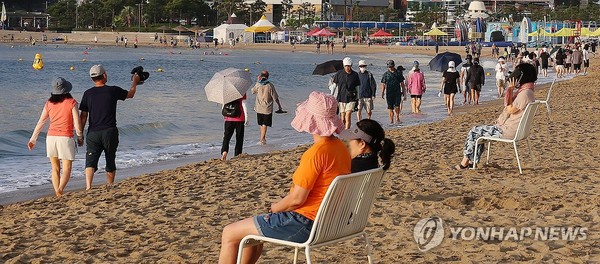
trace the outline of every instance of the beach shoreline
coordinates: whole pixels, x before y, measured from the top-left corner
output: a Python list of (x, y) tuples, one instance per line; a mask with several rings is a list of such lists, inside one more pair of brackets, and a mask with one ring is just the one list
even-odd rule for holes
[[(137, 37), (139, 47), (150, 47), (164, 49), (180, 50), (189, 48), (181, 44), (176, 48), (161, 46), (159, 42), (154, 41), (154, 37), (155, 33), (139, 32), (102, 32), (84, 31), (69, 33), (35, 32), (24, 32), (4, 30), (0, 32), (0, 43), (13, 43), (19, 45), (32, 45), (29, 41), (30, 36), (36, 40), (36, 45), (60, 45), (64, 44), (69, 45), (106, 46), (116, 46), (115, 41), (115, 37), (126, 36), (128, 39), (128, 48), (133, 48), (135, 38)], [(348, 43), (347, 48), (347, 54), (364, 54), (395, 53), (428, 55), (432, 56), (436, 55), (434, 47), (416, 46), (399, 46), (373, 45), (369, 47), (365, 44)], [(231, 49), (228, 44), (219, 47), (219, 49), (228, 50), (248, 50), (302, 52), (316, 53), (316, 45), (312, 44), (297, 44), (294, 50), (289, 43), (274, 44), (270, 43), (258, 43), (245, 45), (240, 43)], [(439, 46), (439, 52), (449, 51), (461, 54), (465, 54), (464, 46)], [(492, 58), (490, 48), (484, 48), (482, 58)], [(345, 54), (342, 50), (341, 43), (335, 46), (335, 54), (340, 55)], [(203, 42), (199, 50), (214, 50), (212, 43), (207, 43), (210, 48), (206, 48)], [(158, 34), (159, 36), (176, 37), (179, 36), (174, 33)], [(53, 42), (52, 39), (66, 37), (68, 41), (57, 41)], [(48, 41), (44, 42), (41, 41), (43, 35), (47, 35)], [(326, 55), (327, 49), (321, 48), (321, 54)], [(10, 42), (10, 36), (15, 36), (15, 42)], [(94, 37), (98, 37), (98, 42), (94, 42)], [(124, 46), (121, 42), (120, 47)]]

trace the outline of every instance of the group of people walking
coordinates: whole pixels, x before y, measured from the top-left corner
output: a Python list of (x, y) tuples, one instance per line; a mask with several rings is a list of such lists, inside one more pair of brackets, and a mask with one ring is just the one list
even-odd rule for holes
[(55, 195), (59, 197), (63, 195), (66, 186), (71, 176), (72, 164), (77, 151), (74, 136), (77, 136), (77, 145), (83, 146), (84, 140), (83, 132), (85, 125), (89, 123), (85, 138), (86, 148), (85, 160), (86, 190), (91, 190), (94, 174), (98, 169), (98, 163), (102, 153), (104, 153), (106, 162), (107, 186), (113, 185), (116, 175), (116, 153), (119, 142), (119, 134), (116, 124), (116, 118), (117, 102), (126, 100), (134, 97), (139, 83), (144, 81), (146, 77), (136, 74), (132, 75), (132, 83), (130, 89), (126, 90), (119, 87), (106, 85), (108, 74), (102, 65), (93, 65), (88, 73), (95, 86), (85, 91), (79, 104), (71, 95), (72, 86), (70, 82), (60, 77), (53, 81), (51, 95), (44, 105), (41, 115), (27, 146), (31, 151), (36, 145), (37, 139), (46, 122), (50, 123), (46, 138), (46, 151), (52, 167), (52, 179)]
[[(371, 72), (367, 70), (368, 65), (365, 60), (358, 61), (359, 72), (354, 71), (353, 66), (353, 62), (351, 58), (347, 57), (343, 59), (343, 69), (338, 71), (332, 78), (329, 87), (333, 96), (335, 96), (339, 104), (338, 110), (346, 128), (350, 127), (353, 112), (357, 112), (357, 118), (361, 121), (363, 109), (367, 114), (367, 118), (371, 120), (374, 107), (374, 100), (377, 96), (377, 84)], [(383, 74), (381, 81), (381, 98), (386, 100), (390, 125), (400, 124), (400, 116), (402, 108), (402, 102), (406, 100), (406, 93), (410, 94), (411, 100), (411, 109), (412, 113), (420, 113), (422, 95), (426, 92), (426, 85), (425, 78), (419, 67), (419, 63), (415, 61), (411, 70), (406, 79), (403, 74), (404, 67), (400, 66), (396, 67), (394, 60), (386, 60), (387, 69)]]

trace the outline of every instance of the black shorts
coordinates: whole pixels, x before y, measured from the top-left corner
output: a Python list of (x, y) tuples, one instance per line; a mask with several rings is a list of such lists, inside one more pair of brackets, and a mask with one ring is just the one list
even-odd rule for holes
[(547, 70), (549, 65), (547, 64), (549, 63), (542, 63), (541, 66), (541, 68)]
[(566, 63), (565, 66), (565, 68), (569, 69), (571, 67), (571, 63)]
[(119, 133), (117, 127), (98, 131), (89, 131), (87, 134), (86, 143), (87, 147), (86, 156), (86, 168), (93, 168), (96, 172), (98, 169), (98, 162), (103, 151), (105, 155), (106, 165), (105, 171), (112, 172), (116, 171), (116, 165), (115, 161), (117, 148), (119, 143)]
[(422, 95), (411, 95), (411, 98), (415, 98), (420, 99), (422, 98)]
[(477, 85), (472, 85), (472, 90), (474, 90), (478, 92), (481, 92), (482, 88), (482, 85), (480, 84), (475, 84)]
[(576, 70), (580, 70), (581, 68), (581, 64), (573, 64), (573, 69)]
[(587, 68), (588, 68), (590, 64), (589, 65), (589, 60), (585, 60), (584, 63), (584, 67)]
[(257, 122), (259, 126), (266, 126), (271, 127), (272, 125), (272, 114), (263, 114), (257, 113)]

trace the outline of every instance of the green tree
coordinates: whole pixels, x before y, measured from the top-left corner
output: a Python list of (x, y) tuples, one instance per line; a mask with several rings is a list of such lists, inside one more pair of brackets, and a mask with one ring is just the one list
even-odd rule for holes
[(125, 6), (121, 11), (120, 16), (123, 21), (126, 22), (127, 27), (131, 27), (132, 21), (135, 15), (133, 8), (134, 7), (129, 6)]
[(249, 5), (249, 8), (248, 13), (250, 16), (249, 24), (253, 24), (260, 19), (261, 16), (265, 13), (267, 5), (264, 1), (260, 0), (256, 0), (256, 1)]
[(282, 14), (284, 18), (289, 19), (290, 17), (291, 12), (293, 8), (293, 0), (283, 0), (281, 1), (282, 9)]
[(70, 30), (75, 27), (76, 7), (76, 0), (62, 0), (48, 6), (48, 12), (52, 18), (52, 27), (58, 28), (66, 30), (66, 29)]

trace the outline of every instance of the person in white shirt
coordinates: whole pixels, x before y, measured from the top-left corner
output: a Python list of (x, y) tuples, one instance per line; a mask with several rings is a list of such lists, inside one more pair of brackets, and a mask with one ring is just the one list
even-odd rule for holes
[(500, 98), (504, 96), (505, 84), (505, 79), (507, 75), (507, 67), (505, 58), (502, 56), (500, 56), (497, 65), (495, 66), (496, 78), (496, 83), (498, 95), (499, 99)]
[(590, 63), (590, 53), (588, 48), (584, 48), (586, 49), (583, 49), (583, 75), (587, 75), (587, 73)]

